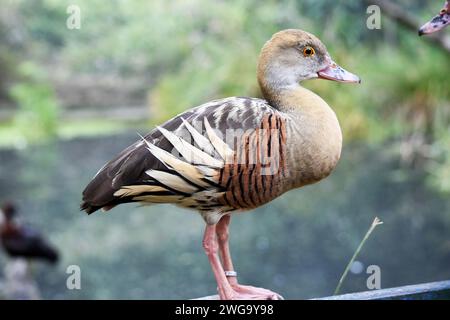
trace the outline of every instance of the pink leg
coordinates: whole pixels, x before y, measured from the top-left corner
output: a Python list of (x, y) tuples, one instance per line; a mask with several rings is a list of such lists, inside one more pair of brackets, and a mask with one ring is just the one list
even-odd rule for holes
[(219, 295), (221, 300), (229, 300), (234, 298), (234, 292), (227, 280), (225, 275), (224, 270), (217, 255), (218, 247), (216, 236), (216, 225), (207, 225), (205, 231), (203, 241), (203, 246), (206, 253), (209, 261), (211, 265), (213, 272), (217, 282)]
[[(237, 297), (241, 299), (264, 300), (276, 300), (283, 298), (278, 294), (266, 289), (249, 286), (241, 285), (238, 283), (236, 275), (227, 277), (229, 283), (234, 291), (238, 294)], [(219, 250), (223, 265), (226, 271), (234, 271), (234, 269), (231, 257), (229, 246), (229, 226), (231, 218), (230, 215), (225, 215), (219, 222), (216, 229), (218, 241)]]
[[(229, 226), (231, 218), (230, 215), (227, 215), (222, 217), (218, 224), (216, 229), (219, 247), (220, 256), (223, 264), (224, 269), (227, 271), (234, 271), (234, 269), (231, 257), (229, 246)], [(228, 277), (228, 280), (231, 285), (237, 285), (237, 277)]]

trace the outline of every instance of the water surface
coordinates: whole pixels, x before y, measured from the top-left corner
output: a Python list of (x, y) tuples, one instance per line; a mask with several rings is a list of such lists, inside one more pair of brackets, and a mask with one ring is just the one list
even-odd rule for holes
[[(232, 254), (241, 282), (273, 289), (289, 299), (301, 299), (331, 295), (344, 268), (375, 216), (379, 216), (384, 222), (372, 235), (358, 259), (363, 264), (363, 271), (358, 274), (350, 273), (342, 292), (366, 291), (367, 265), (378, 265), (381, 269), (381, 286), (385, 288), (395, 286), (450, 279), (450, 199), (426, 187), (423, 173), (400, 168), (397, 158), (383, 148), (371, 149), (366, 146), (352, 146), (345, 149), (340, 163), (334, 174), (321, 183), (291, 192), (267, 205), (252, 212), (236, 216), (232, 219), (231, 234)], [(120, 206), (107, 213), (98, 213), (88, 216), (78, 210), (82, 189), (101, 166), (118, 152), (138, 138), (135, 132), (116, 136), (61, 141), (20, 150), (0, 150), (0, 200), (12, 199), (19, 204), (24, 219), (45, 232), (62, 253), (62, 259), (57, 268), (35, 263), (34, 271), (44, 298), (77, 299), (81, 298), (168, 299), (194, 298), (214, 293), (216, 285), (206, 257), (201, 246), (204, 224), (199, 215), (173, 206), (139, 207), (133, 204)], [(65, 267), (73, 264), (80, 266), (82, 274), (81, 290), (67, 290)], [(5, 263), (6, 257), (0, 254), (0, 269)]]

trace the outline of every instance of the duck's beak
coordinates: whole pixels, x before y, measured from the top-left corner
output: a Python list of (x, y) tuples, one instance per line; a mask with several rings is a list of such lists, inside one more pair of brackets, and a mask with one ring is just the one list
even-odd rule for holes
[(334, 81), (348, 83), (361, 83), (361, 79), (357, 76), (347, 71), (338, 65), (333, 61), (329, 59), (327, 67), (326, 67), (317, 73), (319, 78)]
[(450, 5), (447, 1), (444, 7), (439, 14), (420, 28), (418, 32), (419, 36), (420, 36), (433, 33), (438, 31), (450, 24)]

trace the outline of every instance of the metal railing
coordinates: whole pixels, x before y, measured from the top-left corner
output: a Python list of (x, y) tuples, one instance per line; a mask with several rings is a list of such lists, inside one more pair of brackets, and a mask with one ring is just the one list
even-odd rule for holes
[[(311, 299), (312, 300), (450, 300), (450, 280), (446, 281), (435, 282), (413, 285), (376, 290), (367, 291), (319, 298)], [(213, 295), (195, 299), (193, 300), (218, 300), (218, 295)]]
[(439, 282), (435, 282), (391, 288), (354, 293), (333, 296), (315, 299), (313, 300), (450, 300), (450, 281), (441, 281)]

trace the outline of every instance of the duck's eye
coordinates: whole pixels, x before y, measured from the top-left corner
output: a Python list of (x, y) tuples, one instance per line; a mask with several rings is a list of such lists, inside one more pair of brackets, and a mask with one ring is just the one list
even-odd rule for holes
[(315, 49), (310, 46), (308, 46), (303, 49), (303, 55), (306, 57), (310, 57), (314, 55), (315, 53)]

